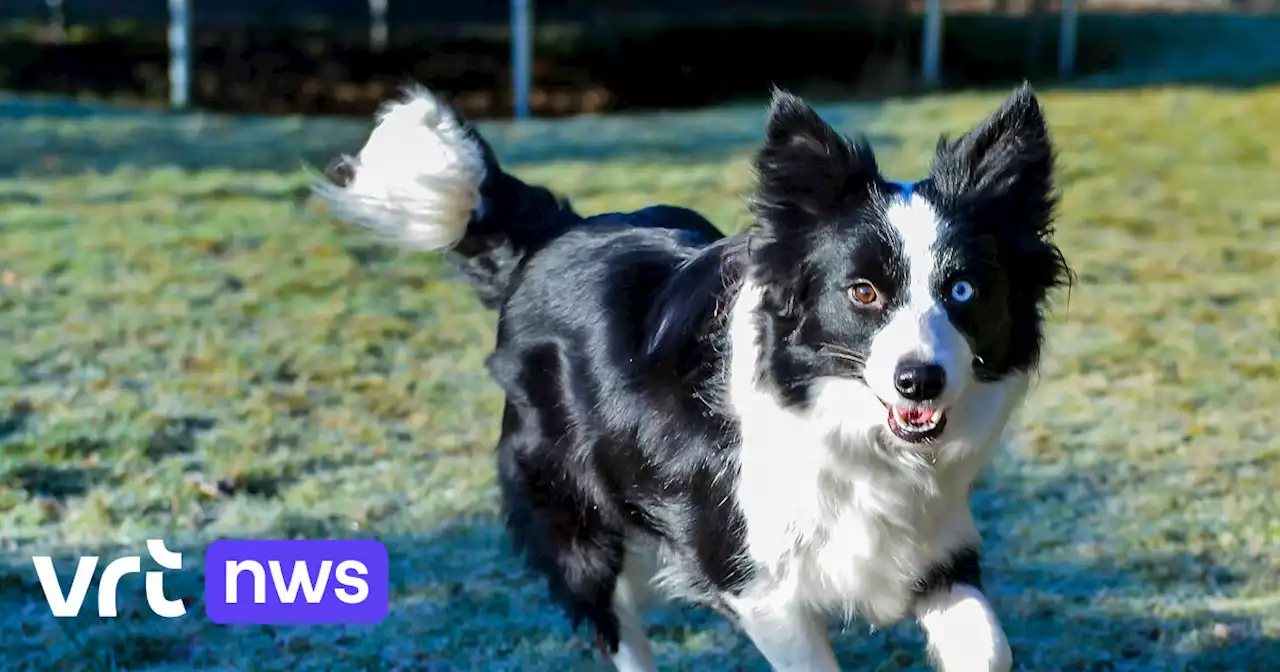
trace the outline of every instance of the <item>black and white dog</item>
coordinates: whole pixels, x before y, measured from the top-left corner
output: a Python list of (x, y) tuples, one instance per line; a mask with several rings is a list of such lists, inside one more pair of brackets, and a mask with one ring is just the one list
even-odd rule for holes
[(1039, 101), (1025, 85), (982, 123), (955, 141), (940, 139), (929, 178), (907, 185), (884, 180), (866, 140), (845, 139), (798, 97), (776, 92), (755, 164), (754, 225), (742, 235), (725, 236), (694, 211), (665, 206), (583, 218), (555, 194), (506, 174), (477, 132), (429, 92), (417, 88), (386, 108), (341, 182), (316, 186), (338, 217), (377, 229), (409, 247), (449, 251), (485, 305), (499, 311), (497, 342), (488, 366), (507, 396), (497, 457), (507, 526), (523, 553), (576, 626), (589, 623), (604, 653), (624, 672), (656, 669), (641, 619), (655, 599), (674, 598), (709, 606), (737, 622), (776, 670), (838, 670), (828, 637), (828, 619), (859, 617), (878, 625), (913, 616), (926, 632), (933, 661), (945, 672), (1010, 670), (1011, 648), (981, 588), (977, 534), (968, 499), (972, 484), (1026, 393), (1041, 353), (1047, 294), (1071, 278), (1064, 257), (1051, 241), (1053, 153)]

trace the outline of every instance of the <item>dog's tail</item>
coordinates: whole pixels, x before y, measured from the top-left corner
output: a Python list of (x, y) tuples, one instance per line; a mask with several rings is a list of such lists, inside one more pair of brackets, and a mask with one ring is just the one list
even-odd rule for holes
[(504, 298), (512, 272), (521, 258), (582, 219), (567, 203), (545, 188), (528, 185), (502, 170), (490, 145), (458, 113), (423, 87), (409, 88), (402, 99), (384, 106), (366, 143), (355, 157), (345, 157), (338, 163), (338, 182), (323, 180), (314, 188), (337, 218), (368, 227), (400, 245), (414, 249), (448, 251), (486, 306), (496, 308)]

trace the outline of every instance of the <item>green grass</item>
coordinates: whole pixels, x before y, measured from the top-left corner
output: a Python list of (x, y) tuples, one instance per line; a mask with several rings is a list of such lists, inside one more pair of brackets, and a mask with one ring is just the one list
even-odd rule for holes
[[(366, 125), (341, 121), (189, 119), (125, 115), (54, 119), (19, 115), (0, 130), (0, 520), (0, 668), (37, 670), (192, 669), (260, 670), (558, 670), (590, 668), (591, 655), (505, 553), (495, 524), (492, 458), (501, 396), (482, 370), (494, 321), (433, 257), (389, 250), (364, 232), (335, 225), (308, 199), (301, 165), (357, 148)], [(1061, 155), (1063, 198), (1059, 239), (1081, 280), (1053, 311), (1050, 355), (1013, 445), (998, 458), (974, 497), (986, 540), (990, 589), (1025, 670), (1280, 670), (1280, 477), (1280, 263), (1280, 88), (1228, 91), (1188, 89), (1046, 94), (1045, 101)], [(744, 157), (764, 121), (759, 107), (660, 118), (642, 117), (488, 129), (522, 177), (562, 189), (587, 213), (668, 202), (696, 207), (728, 229), (747, 222), (741, 196), (751, 184)], [(392, 612), (378, 627), (220, 627), (203, 618), (199, 567), (205, 543), (225, 537), (379, 537), (390, 548)], [(121, 583), (122, 618), (99, 620), (92, 592), (80, 619), (56, 621), (42, 603), (29, 555), (50, 552), (65, 571), (77, 554), (133, 555), (151, 535), (184, 552), (184, 571), (165, 579), (168, 593), (193, 599), (190, 616), (167, 622), (147, 613), (137, 576)], [(870, 107), (826, 107), (839, 126), (872, 131), (891, 176), (908, 178), (924, 169), (938, 131), (960, 132), (996, 105), (997, 97), (957, 95)], [(765, 669), (746, 639), (715, 616), (673, 607), (655, 615), (653, 634), (664, 670)], [(919, 633), (907, 625), (874, 633), (855, 627), (836, 638), (846, 669), (925, 670)]]

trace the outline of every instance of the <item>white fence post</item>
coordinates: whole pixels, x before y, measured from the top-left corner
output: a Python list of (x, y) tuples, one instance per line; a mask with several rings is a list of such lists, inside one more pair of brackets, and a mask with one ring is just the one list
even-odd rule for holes
[(370, 12), (370, 48), (373, 53), (382, 53), (386, 49), (389, 39), (389, 29), (387, 17), (388, 7), (388, 0), (368, 0)]
[(170, 104), (173, 109), (186, 109), (190, 102), (191, 44), (191, 0), (168, 0), (170, 19), (169, 23), (170, 81)]
[(1062, 0), (1060, 11), (1059, 62), (1059, 77), (1064, 78), (1070, 78), (1074, 73), (1077, 46), (1078, 16), (1078, 0)]
[(943, 13), (941, 0), (927, 0), (925, 8), (921, 59), (922, 67), (922, 78), (925, 84), (930, 87), (937, 86), (940, 80)]
[(48, 25), (55, 40), (60, 44), (64, 43), (67, 39), (67, 30), (66, 17), (63, 0), (46, 0), (46, 4), (49, 10), (49, 14)]
[(533, 17), (533, 0), (510, 0), (510, 16), (512, 73), (514, 92), (515, 119), (527, 119), (530, 115), (530, 100), (531, 90), (533, 41), (532, 37)]

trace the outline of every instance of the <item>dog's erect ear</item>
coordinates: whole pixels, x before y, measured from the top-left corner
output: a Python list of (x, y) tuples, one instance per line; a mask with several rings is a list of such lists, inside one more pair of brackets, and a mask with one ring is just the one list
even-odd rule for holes
[(865, 140), (850, 142), (824, 121), (812, 107), (794, 95), (775, 90), (770, 112), (765, 141), (754, 159), (758, 182), (754, 203), (757, 214), (772, 225), (782, 227), (814, 221), (829, 213), (834, 214), (853, 199), (866, 198), (871, 182), (878, 173), (873, 154)]
[(1045, 120), (1038, 99), (1029, 85), (1024, 84), (1013, 92), (994, 113), (954, 143), (940, 141), (933, 168), (933, 179), (941, 197), (952, 202), (952, 211), (986, 230), (1003, 230), (1006, 249), (1004, 264), (1012, 276), (1020, 279), (1021, 285), (1011, 289), (1011, 293), (1032, 296), (1035, 302), (1042, 300), (1048, 287), (1070, 283), (1072, 274), (1060, 250), (1052, 243), (1053, 213), (1058, 201), (1053, 189), (1054, 154)]
[(821, 118), (815, 110), (796, 96), (775, 90), (765, 140), (755, 157), (756, 190), (750, 205), (758, 223), (749, 239), (747, 253), (753, 260), (756, 279), (764, 288), (763, 307), (781, 316), (794, 317), (794, 310), (802, 293), (803, 278), (794, 265), (804, 254), (806, 233), (823, 223), (842, 216), (867, 199), (879, 174), (871, 149), (865, 140), (851, 141), (841, 135)]
[(1005, 99), (998, 109), (973, 129), (955, 141), (940, 140), (934, 160), (933, 177), (940, 191), (954, 197), (974, 196), (981, 198), (1005, 200), (1008, 205), (1020, 204), (1033, 209), (1020, 215), (1036, 220), (1049, 214), (1035, 211), (1051, 200), (1054, 155), (1045, 119), (1039, 101), (1030, 85), (1024, 84)]

